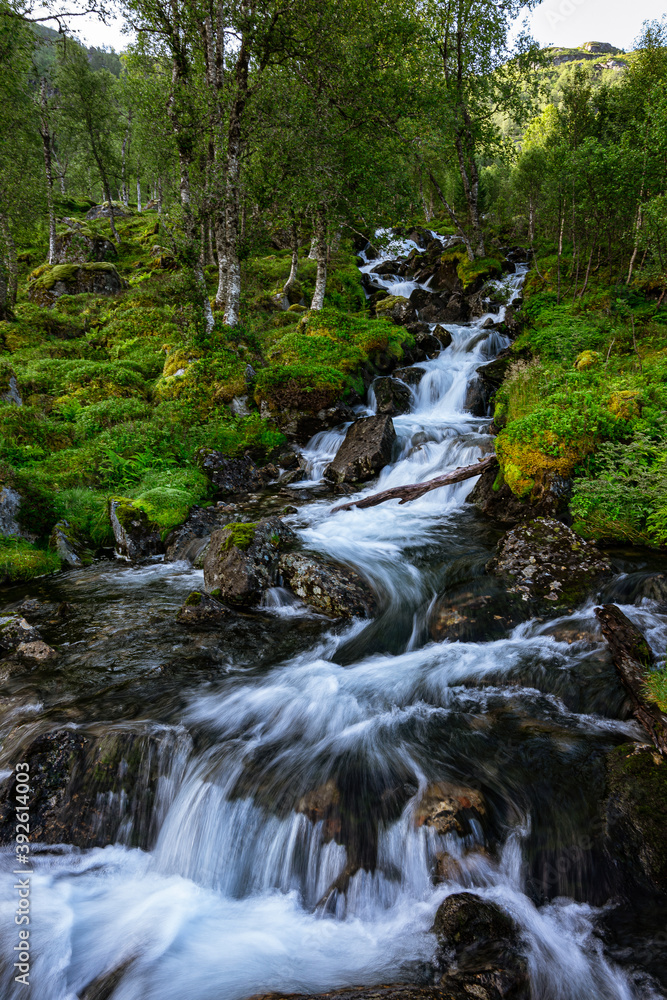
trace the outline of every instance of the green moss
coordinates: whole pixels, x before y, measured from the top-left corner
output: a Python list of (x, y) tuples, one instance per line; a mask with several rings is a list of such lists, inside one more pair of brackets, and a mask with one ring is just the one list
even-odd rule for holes
[(41, 291), (48, 291), (58, 282), (68, 283), (75, 280), (79, 271), (89, 273), (116, 272), (115, 266), (108, 262), (96, 262), (98, 263), (44, 265), (31, 273), (29, 280), (32, 287)]
[(0, 582), (6, 584), (26, 580), (59, 571), (61, 567), (60, 559), (55, 552), (40, 548), (24, 540), (6, 537), (0, 537)]
[(195, 607), (200, 605), (202, 600), (202, 593), (195, 591), (189, 594), (184, 603), (185, 607)]
[(225, 530), (230, 534), (222, 541), (220, 552), (224, 553), (235, 547), (244, 551), (248, 549), (254, 540), (256, 532), (256, 523), (234, 522), (224, 526)]
[(502, 273), (502, 261), (493, 257), (477, 258), (473, 261), (469, 261), (467, 256), (457, 265), (457, 273), (463, 285), (465, 291), (470, 290), (473, 286), (482, 284), (489, 279), (501, 277)]

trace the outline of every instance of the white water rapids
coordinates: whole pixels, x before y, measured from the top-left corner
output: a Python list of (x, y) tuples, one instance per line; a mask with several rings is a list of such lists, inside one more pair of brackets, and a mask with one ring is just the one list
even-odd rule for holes
[[(336, 987), (413, 980), (433, 956), (435, 943), (430, 931), (438, 905), (450, 894), (466, 890), (496, 902), (518, 921), (527, 951), (534, 997), (540, 1000), (627, 1000), (657, 996), (648, 986), (643, 991), (606, 957), (595, 931), (596, 909), (561, 897), (537, 907), (525, 892), (524, 843), (536, 818), (521, 798), (503, 805), (503, 838), (497, 853), (483, 851), (484, 833), (473, 824), (464, 837), (415, 823), (415, 811), (428, 783), (445, 776), (458, 781), (461, 755), (485, 754), (482, 770), (490, 784), (502, 777), (506, 758), (485, 746), (487, 728), (506, 706), (559, 728), (559, 751), (574, 758), (583, 742), (614, 734), (636, 735), (635, 726), (573, 707), (559, 696), (554, 678), (570, 676), (587, 655), (585, 644), (560, 641), (535, 622), (520, 627), (507, 639), (475, 643), (432, 642), (425, 628), (426, 612), (437, 592), (437, 571), (429, 566), (476, 543), (461, 537), (472, 517), (464, 504), (474, 480), (433, 492), (415, 502), (331, 514), (332, 500), (313, 500), (291, 517), (307, 546), (352, 566), (371, 581), (385, 603), (380, 623), (354, 622), (343, 632), (332, 630), (314, 647), (262, 673), (238, 671), (190, 698), (181, 723), (206, 737), (196, 751), (184, 743), (157, 790), (155, 807), (163, 817), (154, 851), (146, 852), (119, 844), (102, 849), (36, 852), (32, 880), (32, 981), (39, 984), (35, 1000), (75, 1000), (94, 979), (118, 971), (111, 1000), (240, 1000), (265, 991), (318, 993)], [(415, 391), (411, 412), (393, 419), (398, 437), (395, 459), (362, 494), (427, 479), (476, 460), (492, 447), (488, 420), (463, 412), (464, 396), (476, 369), (510, 342), (500, 332), (481, 329), (485, 318), (450, 327), (454, 342), (436, 358), (421, 365), (426, 374)], [(338, 779), (355, 793), (355, 817), (368, 808), (367, 829), (375, 832), (376, 865), (353, 864), (346, 892), (330, 889), (351, 860), (344, 847), (294, 805), (308, 791)], [(304, 451), (314, 483), (342, 441), (341, 429), (319, 435)], [(2, 998), (27, 996), (13, 981), (12, 934), (5, 942)], [(308, 614), (276, 588), (264, 602), (272, 613)], [(0, 883), (3, 927), (12, 926), (16, 900), (10, 879)], [(385, 810), (386, 791), (408, 787), (395, 816)], [(434, 884), (433, 868), (443, 853), (453, 860), (444, 881)], [(665, 622), (649, 614), (652, 641), (665, 643)], [(526, 268), (503, 280), (511, 296), (518, 294)], [(450, 747), (464, 720), (467, 727), (459, 756)], [(592, 605), (577, 615), (582, 628), (593, 629)], [(399, 284), (380, 278), (394, 292), (409, 294), (414, 282)], [(387, 635), (405, 617), (399, 649)], [(387, 249), (386, 258), (411, 249), (404, 244)], [(363, 637), (379, 629), (373, 649)], [(647, 614), (630, 605), (628, 615)]]

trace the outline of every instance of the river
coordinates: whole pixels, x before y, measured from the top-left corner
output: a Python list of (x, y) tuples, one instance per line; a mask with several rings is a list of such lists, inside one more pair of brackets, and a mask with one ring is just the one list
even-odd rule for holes
[[(601, 757), (608, 748), (643, 735), (622, 713), (623, 694), (602, 644), (590, 601), (565, 619), (527, 622), (501, 637), (474, 636), (468, 641), (434, 641), (429, 631), (429, 612), (438, 594), (478, 585), (501, 532), (466, 503), (474, 480), (431, 492), (416, 502), (330, 513), (339, 499), (320, 495), (318, 481), (344, 434), (338, 429), (318, 435), (306, 448), (310, 480), (294, 487), (299, 509), (286, 518), (308, 547), (349, 565), (373, 584), (381, 607), (375, 620), (329, 623), (276, 589), (256, 615), (241, 615), (215, 632), (189, 635), (174, 623), (175, 611), (203, 574), (184, 563), (132, 567), (107, 562), (11, 591), (4, 596), (9, 607), (24, 598), (69, 602), (72, 613), (42, 630), (62, 651), (59, 666), (33, 678), (9, 678), (2, 702), (3, 765), (9, 770), (16, 741), (67, 724), (71, 729), (128, 727), (153, 736), (161, 751), (158, 783), (150, 800), (125, 813), (113, 845), (92, 849), (35, 847), (31, 882), (33, 995), (40, 1000), (75, 1000), (93, 980), (115, 972), (112, 1000), (238, 1000), (268, 991), (316, 993), (342, 986), (427, 980), (435, 946), (430, 930), (437, 908), (448, 895), (465, 890), (498, 903), (519, 924), (528, 956), (533, 995), (541, 1000), (626, 1000), (664, 995), (602, 927), (614, 903), (614, 873), (599, 855), (591, 832), (600, 796)], [(465, 394), (477, 368), (510, 343), (499, 330), (482, 328), (486, 317), (450, 328), (453, 343), (423, 367), (409, 413), (394, 418), (397, 440), (393, 463), (357, 495), (424, 480), (474, 461), (492, 449), (489, 419), (464, 412)], [(640, 555), (621, 553), (615, 560), (618, 575), (608, 592), (642, 628), (657, 651), (667, 642), (667, 618), (656, 603), (633, 598), (649, 568)], [(463, 828), (442, 834), (418, 820), (419, 804), (435, 781), (477, 790), (485, 805)], [(0, 885), (3, 928), (12, 927), (16, 896), (9, 876)], [(2, 971), (2, 997), (23, 997), (8, 958)], [(133, 847), (133, 824), (149, 824), (151, 850)], [(509, 298), (519, 295), (526, 266), (502, 280)], [(337, 825), (316, 816), (322, 802), (337, 805)], [(396, 294), (408, 294), (417, 283), (379, 279)], [(382, 251), (387, 260), (413, 246), (401, 240)], [(3, 933), (5, 960), (13, 953), (14, 934)]]

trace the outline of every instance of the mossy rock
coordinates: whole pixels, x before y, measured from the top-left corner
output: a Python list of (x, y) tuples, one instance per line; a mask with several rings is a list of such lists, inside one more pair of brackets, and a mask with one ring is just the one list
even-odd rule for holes
[(667, 892), (667, 839), (664, 832), (667, 827), (667, 760), (652, 747), (623, 744), (606, 754), (606, 770), (608, 791), (607, 810), (607, 827), (612, 853), (621, 857), (624, 863), (638, 864), (643, 874), (655, 886)]
[(123, 289), (123, 282), (114, 265), (107, 262), (96, 263), (44, 265), (32, 272), (28, 280), (28, 299), (39, 305), (52, 307), (61, 295), (76, 295), (84, 293), (92, 293), (98, 295), (116, 295)]
[(503, 264), (501, 260), (493, 257), (477, 258), (470, 262), (466, 256), (458, 265), (457, 274), (462, 283), (464, 292), (469, 293), (479, 290), (487, 281), (502, 276)]
[(257, 523), (249, 522), (233, 522), (224, 526), (224, 529), (230, 533), (224, 538), (220, 547), (220, 552), (226, 552), (235, 547), (245, 552), (250, 546), (255, 538), (257, 527)]
[(582, 371), (597, 365), (601, 362), (601, 356), (599, 352), (592, 350), (585, 350), (579, 354), (575, 360), (574, 366), (577, 371)]
[(609, 411), (616, 417), (620, 419), (631, 420), (641, 416), (641, 405), (640, 401), (641, 393), (634, 390), (623, 390), (611, 393), (609, 404)]

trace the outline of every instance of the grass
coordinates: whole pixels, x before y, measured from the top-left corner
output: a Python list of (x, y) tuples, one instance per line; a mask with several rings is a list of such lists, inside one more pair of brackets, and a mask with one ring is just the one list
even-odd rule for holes
[(61, 568), (60, 559), (56, 552), (43, 548), (38, 547), (22, 539), (10, 537), (0, 536), (0, 582), (6, 583), (24, 580), (56, 572)]

